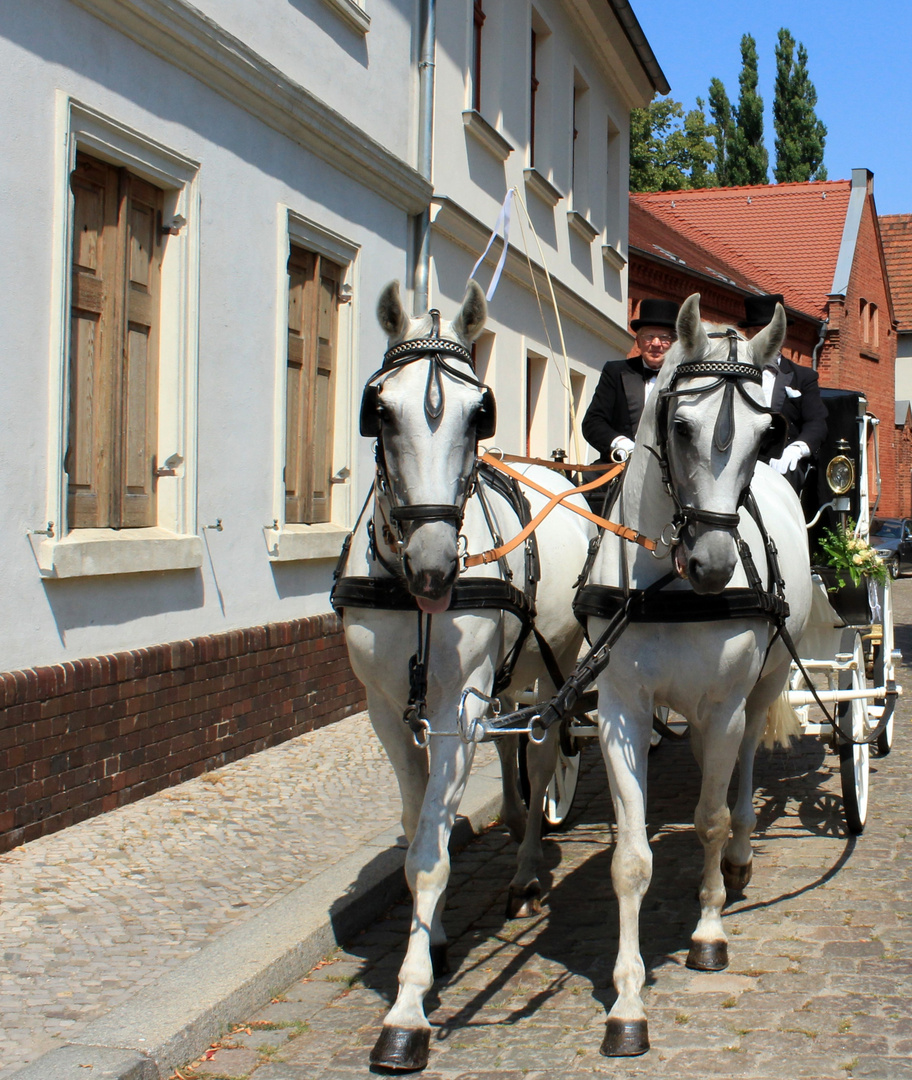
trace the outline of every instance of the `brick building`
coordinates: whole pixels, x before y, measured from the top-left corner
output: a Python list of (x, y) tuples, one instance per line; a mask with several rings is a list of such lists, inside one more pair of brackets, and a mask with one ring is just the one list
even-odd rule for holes
[(653, 295), (680, 301), (695, 290), (701, 293), (704, 318), (733, 324), (743, 317), (743, 298), (750, 293), (782, 293), (790, 323), (783, 352), (791, 360), (817, 368), (822, 386), (865, 392), (869, 411), (880, 420), (880, 467), (883, 486), (878, 511), (885, 516), (909, 515), (912, 504), (909, 469), (905, 465), (908, 441), (907, 424), (896, 425), (894, 382), (897, 342), (892, 298), (873, 194), (872, 173), (860, 168), (847, 180), (634, 194), (630, 199), (630, 236), (629, 301), (631, 317), (641, 298)]

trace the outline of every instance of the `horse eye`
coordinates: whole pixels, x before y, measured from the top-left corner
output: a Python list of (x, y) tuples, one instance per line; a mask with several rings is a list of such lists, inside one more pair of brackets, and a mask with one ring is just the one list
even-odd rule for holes
[(676, 418), (674, 421), (674, 428), (677, 435), (683, 439), (691, 440), (692, 434), (692, 426), (689, 421)]

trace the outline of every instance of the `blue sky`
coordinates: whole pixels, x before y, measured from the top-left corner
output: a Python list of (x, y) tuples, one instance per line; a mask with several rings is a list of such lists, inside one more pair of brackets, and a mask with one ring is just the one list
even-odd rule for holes
[(774, 132), (771, 113), (775, 75), (775, 49), (779, 27), (785, 27), (807, 48), (809, 74), (818, 94), (817, 115), (828, 127), (824, 160), (830, 180), (850, 177), (852, 168), (866, 168), (874, 172), (874, 193), (878, 214), (912, 213), (912, 0), (829, 0), (825, 3), (793, 0), (634, 0), (631, 5), (671, 86), (671, 96), (691, 109), (698, 94), (706, 101), (712, 76), (722, 79), (733, 104), (737, 102), (741, 36), (748, 32), (756, 39), (759, 58), (759, 89), (766, 111), (764, 131), (772, 167), (774, 159)]

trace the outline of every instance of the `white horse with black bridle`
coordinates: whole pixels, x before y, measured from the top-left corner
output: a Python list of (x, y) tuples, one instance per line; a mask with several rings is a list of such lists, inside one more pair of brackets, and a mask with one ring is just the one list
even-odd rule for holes
[[(811, 602), (811, 583), (805, 526), (797, 496), (785, 480), (756, 459), (774, 421), (762, 388), (762, 368), (776, 359), (785, 333), (785, 311), (778, 305), (772, 322), (748, 344), (730, 330), (710, 335), (701, 323), (697, 294), (682, 304), (677, 327), (678, 341), (668, 352), (642, 418), (611, 517), (644, 535), (666, 539), (665, 555), (658, 559), (606, 532), (577, 609), (589, 615), (589, 635), (610, 642), (610, 661), (597, 675), (599, 734), (617, 819), (617, 842), (610, 871), (619, 906), (620, 934), (614, 977), (617, 998), (609, 1013), (602, 1051), (607, 1056), (637, 1055), (648, 1050), (647, 1021), (641, 994), (646, 974), (639, 947), (639, 910), (653, 871), (645, 817), (646, 775), (654, 708), (664, 705), (686, 717), (703, 779), (694, 822), (706, 855), (699, 895), (701, 911), (687, 960), (688, 967), (711, 972), (727, 966), (727, 941), (721, 917), (727, 885), (740, 890), (750, 878), (754, 755), (770, 714), (776, 714), (787, 682), (790, 658), (771, 612), (794, 640), (803, 632)], [(739, 793), (732, 813), (726, 795), (736, 760), (740, 763)]]
[[(399, 993), (370, 1057), (373, 1065), (396, 1071), (420, 1070), (428, 1061), (430, 1029), (422, 1002), (436, 975), (446, 970), (442, 914), (449, 871), (448, 842), (473, 759), (475, 742), (494, 696), (506, 697), (505, 680), (520, 691), (538, 679), (551, 686), (576, 660), (583, 633), (571, 610), (574, 588), (594, 528), (574, 513), (560, 506), (537, 527), (533, 538), (468, 577), (460, 573), (466, 551), (477, 552), (521, 532), (524, 513), (509, 487), (478, 467), (477, 442), (494, 434), (493, 393), (476, 379), (469, 348), (487, 317), (483, 292), (473, 281), (453, 323), (441, 323), (437, 312), (411, 319), (401, 305), (397, 282), (383, 290), (377, 316), (390, 341), (383, 365), (367, 382), (362, 402), (361, 433), (376, 438), (377, 479), (368, 530), (355, 534), (346, 573), (334, 587), (334, 605), (341, 610), (352, 667), (366, 690), (370, 718), (395, 770), (402, 799), (402, 823), (409, 845), (405, 869), (414, 904), (408, 947), (399, 975)], [(536, 875), (541, 856), (540, 814), (532, 814), (521, 847), (511, 892), (534, 908), (539, 890)], [(504, 768), (504, 821), (521, 837), (525, 822), (516, 779), (516, 736), (497, 740)], [(557, 758), (556, 730), (529, 753), (530, 806), (540, 807)], [(555, 494), (572, 486), (549, 469), (533, 466), (523, 471)], [(547, 500), (531, 489), (526, 496), (533, 516)]]

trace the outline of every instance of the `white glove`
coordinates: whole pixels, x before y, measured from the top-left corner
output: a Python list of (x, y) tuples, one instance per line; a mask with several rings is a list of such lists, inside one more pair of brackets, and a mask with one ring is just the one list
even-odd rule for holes
[(800, 461), (811, 456), (809, 448), (803, 441), (796, 441), (786, 446), (780, 458), (770, 460), (769, 465), (780, 474), (784, 475), (791, 471), (795, 470)]
[(612, 441), (610, 446), (612, 458), (617, 461), (623, 461), (627, 459), (635, 444), (633, 440), (623, 435), (619, 435)]

